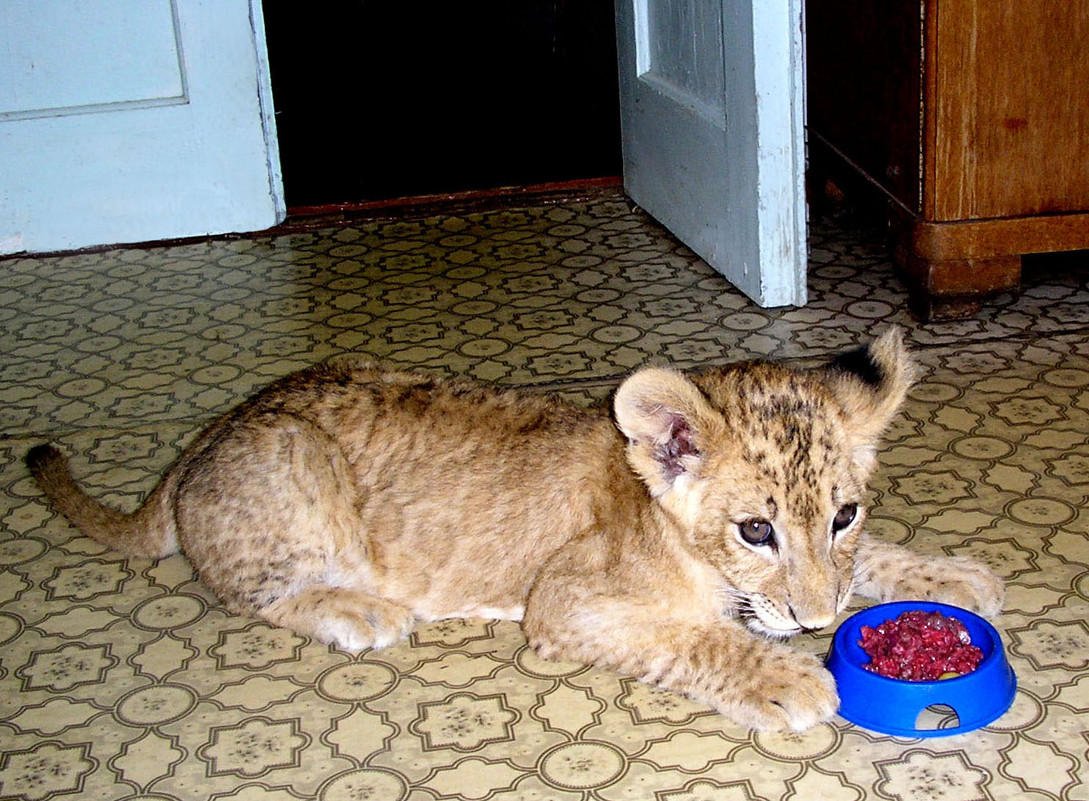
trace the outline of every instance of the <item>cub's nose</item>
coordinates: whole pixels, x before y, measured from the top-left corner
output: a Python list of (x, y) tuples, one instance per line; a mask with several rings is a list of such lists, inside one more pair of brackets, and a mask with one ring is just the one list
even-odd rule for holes
[(823, 612), (816, 610), (797, 610), (792, 606), (790, 610), (794, 619), (801, 628), (805, 631), (811, 632), (820, 630), (828, 627), (835, 621), (835, 612)]
[(830, 617), (824, 617), (811, 621), (799, 621), (800, 624), (805, 632), (816, 632), (824, 629), (830, 626), (834, 621), (834, 616)]

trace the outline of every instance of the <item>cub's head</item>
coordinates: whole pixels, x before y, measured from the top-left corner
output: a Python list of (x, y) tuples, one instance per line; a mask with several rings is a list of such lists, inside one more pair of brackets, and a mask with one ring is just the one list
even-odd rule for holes
[(717, 570), (726, 607), (736, 611), (753, 629), (776, 637), (828, 626), (850, 597), (855, 552), (865, 516), (863, 504), (867, 480), (875, 465), (878, 440), (903, 401), (915, 372), (898, 329), (892, 328), (869, 346), (843, 355), (824, 368), (802, 371), (764, 362), (728, 366), (689, 376), (666, 369), (648, 368), (635, 373), (618, 388), (614, 403), (616, 422), (628, 440), (627, 458), (667, 517), (681, 529), (693, 556)]

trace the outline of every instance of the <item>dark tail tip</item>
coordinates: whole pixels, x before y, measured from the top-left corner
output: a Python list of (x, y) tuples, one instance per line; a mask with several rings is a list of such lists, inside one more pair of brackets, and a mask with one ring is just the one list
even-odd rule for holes
[(876, 362), (869, 348), (862, 347), (839, 355), (833, 361), (831, 365), (833, 369), (853, 376), (872, 387), (880, 386), (885, 377), (881, 365)]
[(62, 452), (54, 446), (50, 444), (43, 444), (32, 447), (27, 453), (25, 457), (25, 463), (32, 474), (36, 476), (40, 475), (47, 470), (49, 466), (64, 458)]

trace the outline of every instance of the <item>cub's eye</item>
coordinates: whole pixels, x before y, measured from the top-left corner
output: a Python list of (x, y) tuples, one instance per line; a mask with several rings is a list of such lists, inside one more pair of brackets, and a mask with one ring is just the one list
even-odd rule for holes
[(856, 519), (858, 511), (858, 505), (852, 503), (845, 505), (839, 509), (834, 518), (832, 524), (832, 528), (833, 534), (839, 533), (845, 529)]
[(757, 546), (769, 546), (775, 544), (775, 536), (774, 529), (770, 522), (759, 518), (747, 520), (739, 524), (739, 532), (741, 536), (747, 543)]

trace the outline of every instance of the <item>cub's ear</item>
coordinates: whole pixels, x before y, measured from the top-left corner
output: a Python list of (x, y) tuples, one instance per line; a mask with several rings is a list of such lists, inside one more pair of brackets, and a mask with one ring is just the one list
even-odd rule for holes
[(717, 426), (721, 426), (721, 419), (698, 388), (680, 372), (660, 368), (645, 368), (633, 374), (621, 384), (614, 397), (614, 412), (617, 425), (628, 440), (628, 460), (632, 467), (645, 481), (655, 497), (665, 494), (681, 477), (698, 474), (702, 459), (702, 449), (711, 439)]
[(915, 378), (916, 368), (904, 344), (901, 328), (893, 326), (867, 346), (841, 354), (826, 369), (830, 386), (846, 414), (849, 436), (855, 449), (856, 462), (868, 472), (876, 462), (876, 452), (878, 441), (901, 406)]

